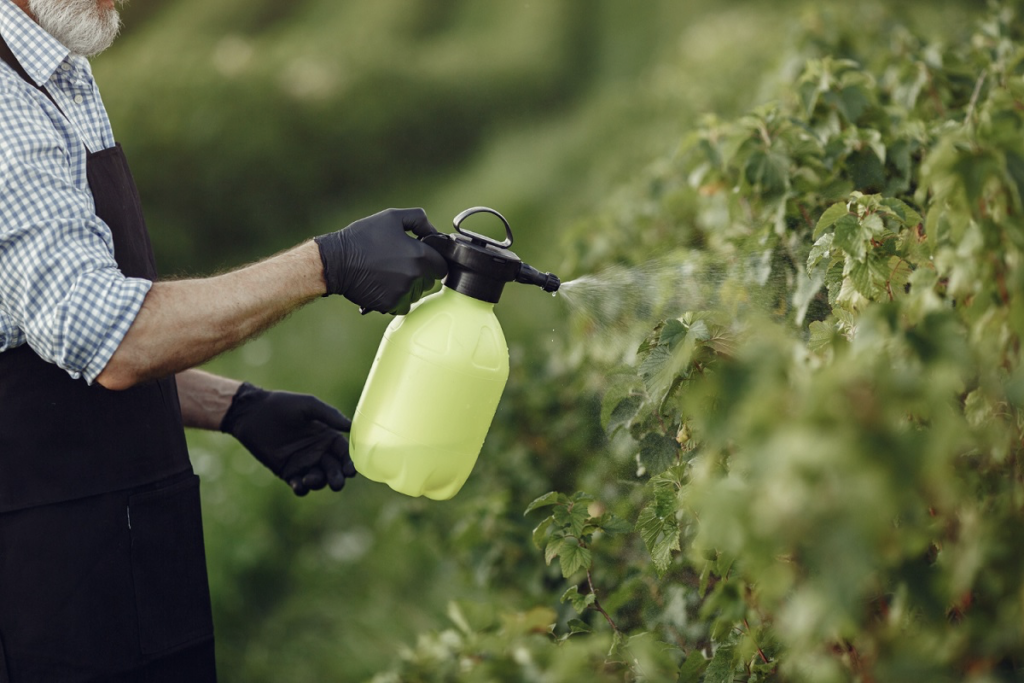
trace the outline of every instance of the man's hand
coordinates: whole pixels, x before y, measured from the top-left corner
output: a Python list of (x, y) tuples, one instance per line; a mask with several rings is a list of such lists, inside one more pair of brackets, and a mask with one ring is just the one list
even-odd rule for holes
[(447, 274), (447, 263), (437, 251), (409, 235), (407, 231), (421, 238), (437, 232), (421, 209), (389, 209), (357, 221), (342, 230), (315, 238), (320, 251), (328, 294), (341, 294), (364, 309), (405, 315), (421, 295)]
[(291, 486), (296, 495), (304, 496), (311, 490), (317, 490), (329, 485), (332, 490), (339, 491), (344, 487), (346, 479), (357, 474), (349, 455), (348, 442), (343, 433), (350, 429), (351, 421), (338, 411), (313, 396), (282, 391), (268, 391), (244, 382), (238, 390), (220, 425), (220, 430), (234, 436), (262, 463)]

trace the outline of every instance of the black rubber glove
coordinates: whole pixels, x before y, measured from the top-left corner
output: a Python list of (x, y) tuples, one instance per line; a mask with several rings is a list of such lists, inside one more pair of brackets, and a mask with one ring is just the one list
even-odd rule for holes
[(313, 396), (283, 391), (268, 391), (244, 382), (238, 390), (220, 425), (221, 431), (233, 435), (262, 463), (291, 486), (296, 495), (303, 496), (328, 484), (334, 492), (344, 488), (346, 478), (355, 476), (356, 472), (349, 455), (348, 440), (340, 433), (349, 431), (352, 422), (336, 409)]
[(420, 238), (437, 233), (422, 209), (389, 209), (352, 223), (342, 230), (315, 238), (320, 251), (328, 294), (341, 294), (364, 309), (405, 315), (416, 301), (440, 279), (447, 275), (447, 263), (437, 251), (406, 233), (411, 232)]

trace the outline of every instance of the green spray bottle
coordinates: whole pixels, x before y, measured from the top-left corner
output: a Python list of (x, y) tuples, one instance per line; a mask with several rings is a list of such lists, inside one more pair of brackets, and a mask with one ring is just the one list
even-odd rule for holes
[[(509, 374), (508, 351), (504, 335), (493, 310), (507, 282), (534, 284), (551, 293), (561, 285), (557, 276), (537, 271), (509, 250), (514, 238), (508, 222), (501, 214), (487, 207), (474, 207), (461, 212), (453, 221), (455, 233), (430, 235), (423, 241), (445, 256), (449, 269), (441, 290), (417, 302), (407, 315), (396, 317), (386, 329), (357, 406), (350, 434), (350, 453), (358, 473), (372, 480), (387, 483), (394, 491), (445, 501), (460, 491), (475, 464)], [(496, 215), (504, 225), (506, 238), (501, 242), (460, 227), (466, 217), (480, 212)]]

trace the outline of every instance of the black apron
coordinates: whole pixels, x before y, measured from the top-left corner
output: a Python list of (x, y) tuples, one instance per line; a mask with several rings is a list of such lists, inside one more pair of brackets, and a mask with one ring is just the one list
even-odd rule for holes
[[(145, 670), (192, 652), (185, 665), (198, 668), (183, 681), (213, 681), (212, 630), (197, 482), (188, 457), (174, 377), (170, 377), (117, 392), (70, 378), (67, 372), (39, 358), (26, 344), (0, 354), (0, 683), (40, 683), (112, 680), (114, 674)], [(87, 175), (97, 214), (111, 228), (117, 265), (126, 276), (156, 279), (156, 268), (136, 188), (120, 145), (87, 155)], [(0, 57), (33, 84), (0, 37)]]

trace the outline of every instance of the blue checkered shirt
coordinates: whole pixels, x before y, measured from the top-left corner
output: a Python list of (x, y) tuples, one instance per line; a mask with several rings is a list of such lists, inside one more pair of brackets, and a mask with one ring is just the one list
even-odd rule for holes
[(91, 383), (105, 366), (135, 318), (152, 283), (147, 280), (124, 277), (115, 263), (110, 228), (97, 216), (86, 174), (86, 155), (115, 145), (112, 130), (87, 60), (73, 55), (9, 0), (0, 0), (0, 33), (32, 80), (46, 88), (61, 109), (16, 74), (6, 63), (0, 62), (0, 352), (27, 343), (42, 359), (56, 364), (76, 379), (80, 377)]

